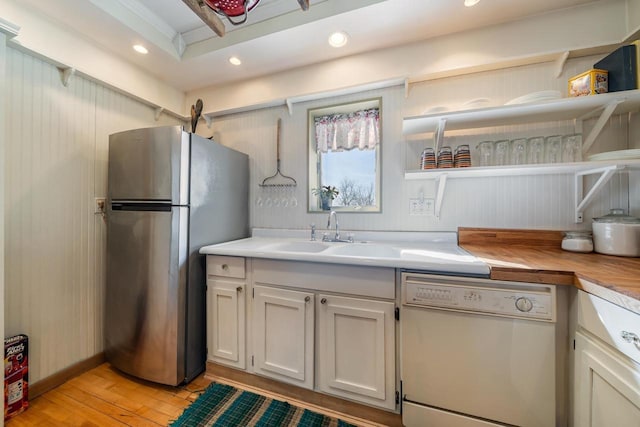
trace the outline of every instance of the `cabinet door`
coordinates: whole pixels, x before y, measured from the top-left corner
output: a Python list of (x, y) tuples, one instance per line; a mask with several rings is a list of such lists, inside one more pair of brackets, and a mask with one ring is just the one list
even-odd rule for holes
[(578, 332), (576, 336), (576, 355), (574, 387), (575, 396), (574, 419), (574, 426), (578, 427), (640, 427), (640, 366), (618, 353)]
[(245, 370), (245, 282), (221, 279), (208, 280), (207, 301), (207, 334), (208, 360)]
[(254, 286), (253, 317), (254, 369), (256, 373), (307, 388), (312, 389), (314, 384), (314, 295), (310, 293), (293, 291), (261, 286)]
[(324, 392), (361, 401), (370, 404), (390, 409), (395, 409), (395, 320), (393, 303), (327, 295), (319, 295), (319, 388)]

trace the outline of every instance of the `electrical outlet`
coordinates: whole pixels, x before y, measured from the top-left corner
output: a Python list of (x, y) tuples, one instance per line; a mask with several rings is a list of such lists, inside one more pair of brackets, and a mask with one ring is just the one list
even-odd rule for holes
[(418, 198), (410, 198), (409, 200), (410, 204), (409, 208), (410, 210), (409, 215), (416, 216), (434, 216), (434, 199)]
[(94, 213), (97, 214), (104, 214), (106, 210), (105, 199), (104, 197), (100, 198), (95, 198), (95, 202)]

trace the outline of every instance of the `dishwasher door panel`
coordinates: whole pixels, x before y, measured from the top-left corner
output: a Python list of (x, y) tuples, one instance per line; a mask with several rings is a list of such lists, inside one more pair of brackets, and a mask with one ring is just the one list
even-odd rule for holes
[(406, 401), (454, 411), (482, 418), (519, 426), (551, 426), (555, 424), (555, 392), (556, 388), (555, 369), (555, 323), (482, 315), (436, 309), (402, 306), (401, 330), (403, 394)]

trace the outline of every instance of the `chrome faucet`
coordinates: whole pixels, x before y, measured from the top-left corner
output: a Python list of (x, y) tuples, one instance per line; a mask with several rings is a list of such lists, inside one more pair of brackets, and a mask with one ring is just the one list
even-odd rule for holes
[(353, 235), (349, 235), (348, 239), (341, 239), (340, 236), (339, 226), (337, 214), (336, 212), (332, 210), (329, 215), (327, 225), (327, 229), (331, 229), (331, 218), (335, 218), (334, 223), (335, 221), (335, 237), (331, 238), (325, 233), (322, 240), (325, 242), (345, 242), (352, 243), (354, 240)]
[(311, 235), (310, 240), (312, 241), (316, 241), (316, 227), (314, 223), (312, 223), (311, 225), (310, 223), (311, 231)]
[(336, 212), (332, 210), (329, 215), (327, 225), (327, 229), (331, 230), (330, 229), (332, 216), (333, 217), (335, 218), (335, 234), (334, 241), (340, 241), (339, 226), (337, 214)]

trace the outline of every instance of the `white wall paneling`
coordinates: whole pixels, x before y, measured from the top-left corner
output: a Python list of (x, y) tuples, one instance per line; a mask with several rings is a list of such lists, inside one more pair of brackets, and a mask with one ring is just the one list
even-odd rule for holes
[(61, 84), (57, 67), (10, 48), (7, 56), (6, 121), (7, 131), (5, 185), (6, 279), (6, 335), (25, 333), (30, 336), (30, 380), (35, 382), (103, 350), (103, 315), (105, 228), (101, 215), (94, 215), (94, 198), (106, 196), (108, 134), (126, 129), (167, 124), (177, 124), (176, 120), (163, 115), (156, 123), (153, 109), (79, 76), (74, 77), (66, 88)]
[[(307, 166), (306, 109), (381, 96), (383, 100), (382, 123), (382, 192), (383, 204), (381, 214), (339, 214), (342, 229), (367, 230), (456, 230), (458, 226), (569, 229), (590, 228), (590, 218), (604, 214), (614, 207), (637, 206), (638, 190), (632, 190), (630, 199), (629, 173), (622, 173), (615, 176), (586, 210), (584, 224), (574, 224), (573, 175), (534, 176), (449, 180), (441, 218), (409, 215), (409, 198), (419, 197), (434, 198), (436, 189), (434, 181), (404, 181), (404, 169), (416, 169), (421, 148), (433, 143), (431, 135), (402, 136), (402, 117), (422, 114), (429, 107), (445, 106), (451, 109), (460, 108), (465, 102), (478, 98), (488, 98), (491, 105), (501, 105), (514, 98), (536, 91), (554, 89), (566, 95), (567, 79), (591, 67), (600, 57), (596, 56), (568, 60), (562, 76), (556, 78), (553, 62), (428, 81), (415, 84), (406, 100), (403, 86), (399, 86), (296, 104), (290, 117), (283, 106), (218, 117), (213, 122), (212, 129), (203, 129), (222, 143), (247, 153), (251, 159), (251, 226), (256, 227), (279, 228), (308, 228), (310, 223), (315, 223), (321, 231), (326, 223), (326, 215), (321, 213), (307, 213)], [(281, 144), (282, 170), (297, 179), (299, 184), (295, 191), (299, 203), (296, 208), (257, 207), (255, 203), (257, 197), (268, 193), (257, 185), (275, 170), (275, 125), (277, 117), (282, 117), (283, 123)], [(573, 133), (576, 129), (572, 121), (447, 132), (444, 143), (454, 147), (465, 142), (473, 148), (481, 140)], [(637, 129), (638, 114), (613, 116), (588, 154), (628, 148), (630, 128)], [(592, 127), (595, 119), (583, 123), (584, 134)], [(585, 183), (588, 188), (594, 178), (587, 178)]]
[[(168, 85), (159, 79), (146, 73), (135, 65), (127, 62), (120, 57), (92, 43), (73, 29), (50, 21), (22, 2), (14, 0), (0, 0), (2, 17), (10, 20), (21, 26), (20, 34), (11, 45), (34, 56), (38, 56), (56, 65), (76, 69), (76, 75), (90, 76), (94, 80), (145, 101), (149, 104), (163, 107), (168, 111), (188, 117), (188, 106), (186, 105), (184, 93)], [(80, 2), (76, 7), (81, 8), (86, 7)]]

